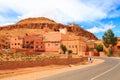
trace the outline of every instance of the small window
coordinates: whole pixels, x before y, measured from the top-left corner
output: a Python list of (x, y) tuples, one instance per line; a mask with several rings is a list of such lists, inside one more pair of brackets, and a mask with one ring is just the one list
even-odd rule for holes
[(38, 48), (41, 48), (41, 46), (38, 46)]
[(26, 43), (29, 43), (29, 41), (26, 41)]
[(47, 45), (50, 46), (50, 44)]
[(58, 46), (58, 43), (55, 43), (55, 46)]
[(30, 47), (33, 48), (33, 46)]
[(35, 47), (38, 48), (38, 46)]
[(5, 43), (8, 44), (8, 42)]
[(71, 48), (70, 44), (69, 47), (70, 48)]
[(20, 45), (20, 43), (17, 44)]
[(120, 46), (117, 46), (118, 49), (120, 49)]
[(77, 48), (77, 44), (75, 47)]
[(16, 42), (15, 45), (17, 45)]
[(31, 41), (31, 44), (33, 44), (33, 41)]
[(72, 48), (74, 48), (74, 45), (72, 45)]

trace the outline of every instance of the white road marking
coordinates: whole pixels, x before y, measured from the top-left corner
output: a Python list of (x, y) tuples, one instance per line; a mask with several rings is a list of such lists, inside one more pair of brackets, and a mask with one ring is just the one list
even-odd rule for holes
[(105, 74), (111, 71), (120, 65), (120, 61), (119, 64), (116, 65), (110, 69), (104, 72), (103, 73), (96, 76), (90, 79), (90, 80), (94, 80), (99, 77), (100, 77)]

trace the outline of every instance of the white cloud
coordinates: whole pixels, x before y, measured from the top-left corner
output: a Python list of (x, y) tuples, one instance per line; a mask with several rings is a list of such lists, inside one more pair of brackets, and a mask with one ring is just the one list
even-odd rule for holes
[(95, 26), (89, 29), (86, 29), (89, 31), (93, 33), (105, 32), (106, 31), (109, 29), (115, 28), (116, 26), (111, 23), (107, 23), (109, 24), (103, 24), (99, 27), (97, 27)]
[[(78, 22), (83, 22), (99, 20), (107, 17), (108, 14), (111, 9), (115, 9), (117, 5), (113, 5), (119, 3), (120, 0), (102, 0), (98, 1), (92, 0), (87, 1), (85, 0), (11, 0), (13, 1), (9, 0), (2, 0), (2, 1), (0, 0), (0, 12), (2, 8), (2, 11), (6, 8), (8, 7), (21, 14), (20, 16), (17, 16), (21, 19), (29, 17), (34, 17), (47, 16), (49, 18), (55, 19), (54, 20), (62, 23), (73, 22), (77, 21)], [(83, 2), (84, 1), (86, 2)]]

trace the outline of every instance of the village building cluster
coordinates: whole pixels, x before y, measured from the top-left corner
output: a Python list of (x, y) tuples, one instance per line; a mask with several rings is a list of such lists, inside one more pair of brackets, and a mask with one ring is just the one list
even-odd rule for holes
[(50, 32), (45, 30), (44, 34), (39, 34), (27, 35), (23, 37), (17, 36), (19, 37), (14, 37), (10, 39), (10, 48), (13, 49), (28, 49), (32, 51), (39, 52), (56, 52), (60, 53), (61, 51), (60, 45), (62, 45), (62, 44), (66, 46), (67, 50), (72, 50), (73, 53), (81, 54), (82, 56), (82, 52), (86, 52), (87, 48), (86, 45), (87, 47), (86, 42), (86, 38), (73, 35), (71, 35), (68, 33), (66, 28), (62, 28), (64, 29), (59, 29), (59, 31), (54, 32)]
[[(68, 32), (66, 28), (60, 29), (58, 30), (60, 31), (49, 31), (49, 29), (48, 28), (44, 28), (44, 33), (40, 34), (27, 34), (27, 32), (25, 36), (21, 36), (13, 37), (7, 36), (1, 37), (0, 42), (0, 48), (2, 49), (6, 48), (15, 49), (19, 49), (21, 50), (26, 49), (31, 52), (50, 52), (63, 53), (60, 46), (63, 45), (65, 45), (67, 49), (67, 50), (71, 50), (73, 54), (74, 53), (80, 55), (90, 55), (90, 56), (94, 55), (98, 56), (100, 54), (90, 53), (90, 51), (94, 51), (95, 47), (100, 44), (104, 45), (103, 44), (102, 40), (89, 40), (86, 38), (81, 36), (77, 36), (74, 34)], [(114, 51), (116, 52), (120, 52), (120, 38), (118, 38), (118, 42), (116, 46), (114, 46)], [(105, 47), (104, 48), (105, 50)]]

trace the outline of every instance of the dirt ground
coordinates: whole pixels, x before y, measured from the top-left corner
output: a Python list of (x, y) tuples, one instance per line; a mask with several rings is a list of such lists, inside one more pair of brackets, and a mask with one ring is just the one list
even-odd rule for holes
[(36, 80), (36, 79), (50, 76), (64, 72), (65, 72), (78, 69), (87, 67), (99, 64), (100, 63), (104, 62), (104, 61), (99, 59), (95, 59), (94, 58), (93, 63), (85, 63), (81, 64), (71, 65), (71, 67), (67, 65), (60, 65), (62, 66), (57, 65), (53, 65), (42, 67), (27, 68), (24, 68), (12, 70), (0, 70), (0, 80)]

